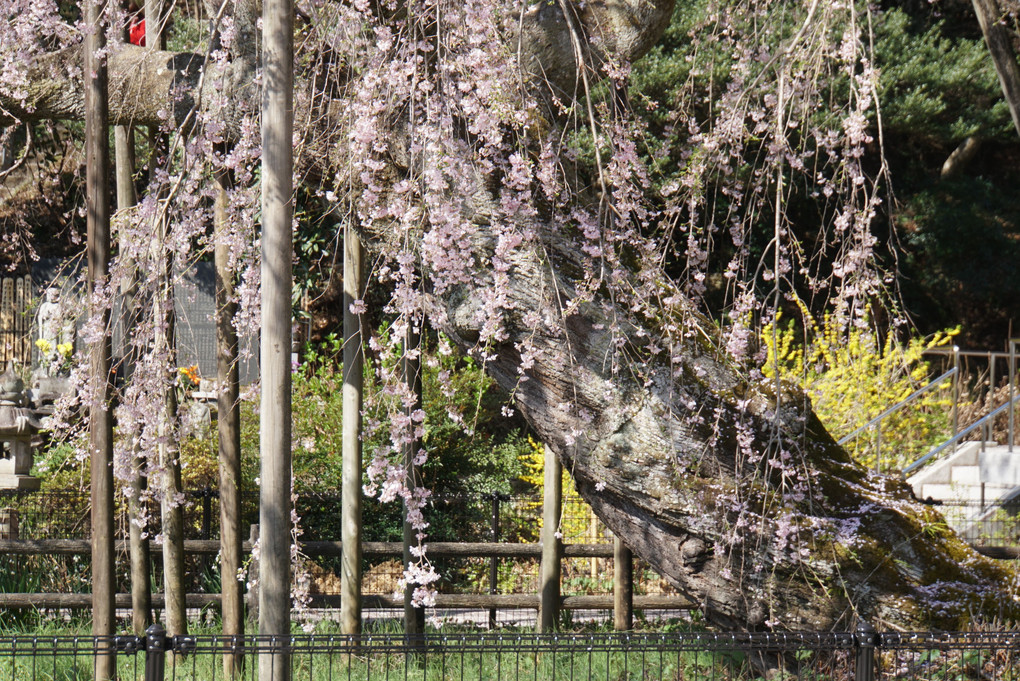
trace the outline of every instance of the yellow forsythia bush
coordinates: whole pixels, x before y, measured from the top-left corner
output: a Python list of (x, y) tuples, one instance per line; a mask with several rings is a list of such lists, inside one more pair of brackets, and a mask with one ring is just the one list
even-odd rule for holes
[[(769, 352), (765, 373), (774, 379), (777, 369), (781, 379), (800, 385), (809, 395), (816, 412), (829, 431), (837, 440), (852, 432), (929, 382), (934, 376), (923, 355), (927, 350), (949, 346), (958, 329), (943, 331), (926, 338), (913, 337), (902, 343), (890, 332), (882, 341), (870, 326), (845, 328), (828, 313), (819, 321), (801, 304), (802, 325), (777, 321), (778, 326), (765, 328), (761, 337)], [(883, 471), (900, 470), (949, 437), (951, 429), (952, 380), (948, 380), (882, 421), (879, 465)], [(845, 445), (858, 462), (875, 467), (877, 438), (874, 428), (869, 428)]]

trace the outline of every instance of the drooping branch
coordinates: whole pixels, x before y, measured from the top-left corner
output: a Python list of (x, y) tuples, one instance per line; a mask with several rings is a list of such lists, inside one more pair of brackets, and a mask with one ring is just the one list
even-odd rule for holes
[[(804, 394), (759, 378), (757, 382), (729, 356), (716, 328), (659, 272), (641, 270), (657, 258), (637, 243), (622, 244), (619, 265), (585, 259), (583, 228), (572, 216), (556, 221), (541, 207), (508, 226), (507, 209), (521, 195), (495, 187), (482, 170), (450, 170), (463, 192), (451, 201), (437, 189), (436, 211), (452, 210), (473, 227), (457, 232), (462, 241), (442, 254), (472, 253), (473, 274), (452, 284), (438, 256), (421, 256), (422, 276), (434, 289), (424, 313), (462, 349), (483, 358), (488, 373), (507, 391), (543, 442), (557, 452), (581, 493), (613, 531), (675, 586), (702, 605), (709, 620), (724, 627), (810, 629), (850, 626), (859, 614), (899, 627), (957, 626), (967, 613), (1014, 611), (1007, 572), (961, 543), (932, 510), (917, 503), (904, 483), (872, 474), (853, 462), (821, 425)], [(378, 195), (428, 180), (402, 150), (406, 131), (396, 122), (386, 139), (390, 165), (377, 171), (370, 192)], [(384, 219), (362, 223), (367, 243), (402, 255), (422, 251), (396, 242), (418, 239), (414, 224), (398, 229)], [(601, 238), (615, 227), (606, 210), (600, 224), (587, 225)], [(601, 269), (620, 269), (594, 285), (587, 274)], [(569, 82), (570, 67), (552, 68), (562, 75), (557, 87)], [(623, 289), (643, 291), (624, 303)], [(376, 198), (373, 207), (400, 203)]]

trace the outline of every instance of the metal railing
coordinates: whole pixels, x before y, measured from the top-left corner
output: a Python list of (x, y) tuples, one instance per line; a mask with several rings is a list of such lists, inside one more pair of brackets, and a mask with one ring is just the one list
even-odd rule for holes
[[(947, 441), (931, 450), (922, 457), (903, 469), (902, 474), (905, 477), (930, 462), (948, 448), (956, 445), (962, 440), (979, 428), (984, 428), (982, 448), (988, 436), (988, 432), (995, 417), (1007, 409), (1017, 401), (1020, 396), (1014, 396), (980, 419), (963, 430), (957, 433)], [(1015, 410), (1010, 410), (1011, 418)]]
[[(849, 434), (838, 440), (838, 445), (844, 445), (854, 439), (866, 430), (874, 428), (876, 435), (876, 449), (875, 470), (880, 471), (881, 453), (881, 425), (884, 420), (910, 404), (918, 398), (932, 390), (950, 378), (954, 378), (954, 383), (952, 407), (952, 421), (953, 433), (955, 434), (958, 428), (958, 399), (959, 367), (956, 365), (926, 385), (916, 390), (907, 397), (893, 405), (866, 423)], [(959, 349), (953, 348), (958, 362)]]
[(716, 633), (700, 632), (536, 635), (509, 631), (489, 635), (432, 633), (411, 641), (402, 634), (331, 635), (271, 637), (169, 636), (156, 624), (144, 636), (88, 637), (0, 637), (0, 678), (16, 681), (92, 678), (101, 659), (121, 680), (150, 681), (233, 678), (254, 680), (262, 663), (288, 671), (291, 679), (323, 680), (339, 678), (373, 680), (459, 679), (466, 681), (489, 679), (679, 679), (843, 679), (850, 681), (952, 679), (982, 679), (988, 681), (1015, 679), (1020, 672), (1020, 632), (953, 632), (879, 633), (864, 623), (853, 632), (817, 633)]

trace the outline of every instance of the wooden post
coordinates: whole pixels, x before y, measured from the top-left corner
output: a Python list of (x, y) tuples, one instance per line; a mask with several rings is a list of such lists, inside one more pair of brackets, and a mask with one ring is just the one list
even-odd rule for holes
[[(290, 633), (291, 423), (291, 358), (292, 336), (291, 318), (293, 185), (293, 0), (266, 0), (263, 14), (262, 188), (262, 230), (261, 303), (262, 307), (260, 445), (261, 464), (260, 503), (261, 562), (259, 575), (259, 636), (287, 637)], [(290, 674), (289, 654), (276, 653), (264, 656), (259, 665), (259, 681), (288, 681)]]
[[(492, 541), (497, 544), (500, 540), (500, 527), (499, 520), (501, 495), (497, 492), (492, 492), (491, 497), (491, 513), (490, 526), (492, 537)], [(498, 559), (494, 556), (489, 558), (489, 595), (495, 595), (498, 593)], [(497, 621), (497, 611), (495, 607), (489, 609), (489, 629), (495, 629)]]
[(24, 323), (24, 332), (22, 338), (22, 360), (26, 366), (31, 366), (34, 346), (33, 340), (34, 322), (34, 318), (32, 314), (34, 310), (32, 280), (30, 275), (26, 275), (23, 279), (24, 283), (24, 308), (22, 312)]
[(14, 508), (0, 508), (0, 540), (17, 540), (20, 538), (19, 527), (19, 518), (18, 509)]
[(633, 559), (631, 551), (623, 543), (619, 537), (614, 537), (614, 629), (618, 631), (627, 631), (633, 628)]
[[(96, 309), (93, 302), (94, 290), (108, 278), (111, 245), (110, 230), (108, 115), (108, 74), (105, 60), (98, 56), (105, 46), (105, 36), (102, 21), (104, 3), (99, 0), (86, 0), (84, 18), (86, 29), (84, 43), (86, 190), (88, 283), (90, 314), (100, 316), (100, 328), (109, 329), (109, 309)], [(91, 402), (89, 406), (89, 451), (91, 459), (92, 580), (93, 634), (97, 636), (113, 636), (115, 629), (115, 598), (116, 590), (114, 544), (113, 434), (110, 399), (111, 339), (106, 331), (100, 340), (91, 345), (90, 362)], [(115, 678), (116, 658), (111, 654), (96, 655), (95, 679), (105, 681)]]
[(10, 278), (3, 278), (0, 288), (0, 362), (5, 369), (7, 364), (14, 356), (13, 347), (15, 335), (14, 280)]
[(25, 339), (28, 334), (29, 328), (27, 324), (27, 317), (25, 313), (27, 308), (25, 299), (26, 287), (26, 279), (20, 277), (15, 280), (14, 309), (14, 331), (12, 341), (12, 359), (17, 360), (20, 364), (25, 362), (23, 350)]
[(544, 448), (544, 472), (543, 525), (541, 533), (542, 552), (539, 577), (540, 605), (538, 627), (539, 633), (547, 633), (555, 630), (560, 604), (560, 585), (562, 550), (562, 541), (559, 535), (559, 526), (562, 507), (562, 467), (556, 455), (547, 444)]
[[(258, 555), (253, 550), (248, 568), (248, 574), (253, 584), (253, 588), (247, 592), (244, 598), (248, 612), (253, 619), (259, 620), (259, 591), (257, 578), (260, 574), (260, 565)], [(249, 544), (253, 547), (258, 546), (260, 542), (259, 524), (252, 524), (249, 528)]]
[[(144, 538), (148, 528), (141, 525), (141, 520), (145, 515), (142, 500), (147, 490), (147, 482), (144, 459), (135, 453), (133, 457), (131, 477), (127, 483), (131, 491), (127, 496), (129, 527), (130, 584), (132, 601), (132, 630), (139, 636), (143, 635), (152, 623), (151, 584), (150, 586), (151, 560), (148, 540)], [(134, 131), (133, 126), (116, 126), (114, 130), (115, 168), (117, 206), (122, 212), (136, 205), (137, 197), (134, 181), (135, 166)], [(123, 366), (122, 375), (126, 381), (132, 372), (136, 358), (129, 335), (137, 323), (136, 293), (137, 275), (135, 264), (131, 262), (125, 265), (132, 274), (121, 283), (120, 294), (121, 303), (120, 318), (121, 338), (118, 352)], [(127, 33), (127, 26), (122, 33)]]
[(342, 516), (341, 537), (344, 548), (341, 560), (341, 606), (340, 621), (342, 634), (353, 635), (361, 632), (361, 590), (362, 570), (361, 566), (362, 468), (361, 417), (363, 378), (362, 336), (359, 316), (351, 310), (352, 303), (362, 297), (362, 245), (349, 221), (344, 228), (344, 317), (342, 459)]
[[(166, 389), (164, 396), (164, 412), (159, 449), (159, 460), (162, 471), (161, 510), (164, 541), (163, 560), (165, 607), (168, 635), (186, 635), (187, 625), (184, 581), (183, 520), (183, 509), (178, 501), (182, 493), (182, 488), (177, 431), (178, 400), (175, 386), (176, 378), (175, 299), (172, 255), (167, 243), (167, 218), (161, 214), (154, 225), (153, 256), (157, 279), (154, 304), (157, 321), (155, 344), (166, 348), (169, 361)], [(164, 0), (144, 0), (146, 22), (146, 47), (151, 50), (164, 49), (166, 45), (165, 27), (167, 16)], [(167, 138), (159, 131), (153, 130), (153, 157), (150, 170), (157, 169), (159, 152), (166, 153)]]
[[(227, 230), (227, 203), (232, 182), (229, 170), (220, 168), (215, 175), (218, 190), (215, 206), (214, 222), (216, 301), (217, 378), (217, 422), (219, 450), (220, 537), (221, 541), (220, 563), (222, 606), (222, 632), (224, 636), (244, 636), (244, 608), (242, 583), (236, 576), (242, 565), (242, 543), (239, 487), (241, 458), (238, 349), (238, 339), (233, 320), (237, 309), (234, 291), (234, 278), (229, 266), (229, 248), (226, 242)], [(241, 655), (224, 654), (224, 679), (230, 680), (241, 673)]]
[[(175, 386), (169, 382), (164, 395), (164, 415), (160, 430), (163, 441), (158, 446), (162, 480), (160, 501), (164, 539), (163, 550), (163, 564), (166, 620), (168, 635), (186, 635), (187, 625), (184, 578), (185, 572), (183, 542), (183, 509), (180, 500), (183, 491), (179, 457), (177, 419), (178, 405)], [(174, 300), (172, 292), (173, 285), (169, 271), (166, 254), (161, 254), (161, 268), (159, 289), (156, 293), (158, 315), (164, 322), (165, 335), (157, 333), (157, 344), (168, 347), (168, 356), (174, 358)], [(172, 373), (177, 370), (173, 358), (167, 371)]]
[(151, 572), (151, 556), (149, 542), (144, 536), (149, 528), (139, 525), (140, 519), (145, 515), (142, 499), (147, 489), (147, 482), (144, 470), (144, 459), (136, 454), (133, 457), (133, 477), (128, 483), (132, 491), (128, 499), (129, 537), (129, 550), (132, 610), (132, 629), (136, 635), (143, 635), (152, 622), (152, 610), (150, 576)]
[[(407, 389), (414, 398), (413, 403), (404, 409), (409, 419), (414, 412), (422, 407), (422, 384), (420, 355), (421, 345), (420, 329), (416, 328), (414, 319), (409, 319), (404, 341), (403, 372), (404, 381)], [(404, 613), (405, 637), (413, 645), (423, 644), (424, 628), (424, 607), (415, 607), (412, 602), (413, 585), (406, 585), (404, 592)], [(422, 443), (420, 439), (412, 435), (410, 441), (404, 444), (404, 465), (407, 471), (409, 488), (413, 489), (420, 484), (419, 471), (415, 461)], [(405, 568), (415, 560), (410, 549), (418, 545), (417, 532), (407, 520), (407, 506), (405, 501), (404, 507), (403, 540), (403, 564)], [(409, 426), (412, 430), (418, 428), (412, 419)]]
[(118, 209), (123, 210), (135, 205), (138, 201), (134, 183), (135, 162), (134, 143), (134, 129), (130, 126), (116, 126), (114, 130), (115, 136), (115, 152), (116, 192)]

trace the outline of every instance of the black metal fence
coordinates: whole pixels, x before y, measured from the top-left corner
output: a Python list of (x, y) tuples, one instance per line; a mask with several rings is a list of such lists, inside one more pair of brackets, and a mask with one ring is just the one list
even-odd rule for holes
[(464, 681), (527, 679), (614, 680), (618, 679), (695, 680), (810, 679), (838, 681), (871, 681), (875, 679), (1003, 681), (1020, 677), (1020, 635), (1016, 632), (876, 633), (865, 624), (853, 633), (716, 634), (710, 633), (602, 634), (541, 635), (510, 633), (483, 635), (429, 635), (412, 643), (401, 635), (255, 637), (189, 636), (169, 638), (157, 624), (143, 637), (0, 637), (0, 678), (17, 681), (93, 678), (97, 657), (114, 655), (117, 679), (140, 681), (225, 679), (225, 662), (243, 679), (257, 679), (260, 664), (283, 662), (293, 680), (395, 680), (460, 679)]
[(945, 502), (939, 505), (938, 509), (952, 526), (956, 528), (962, 537), (975, 546), (1008, 548), (1015, 549), (1020, 548), (1020, 499), (1014, 499), (1003, 503), (963, 502)]

